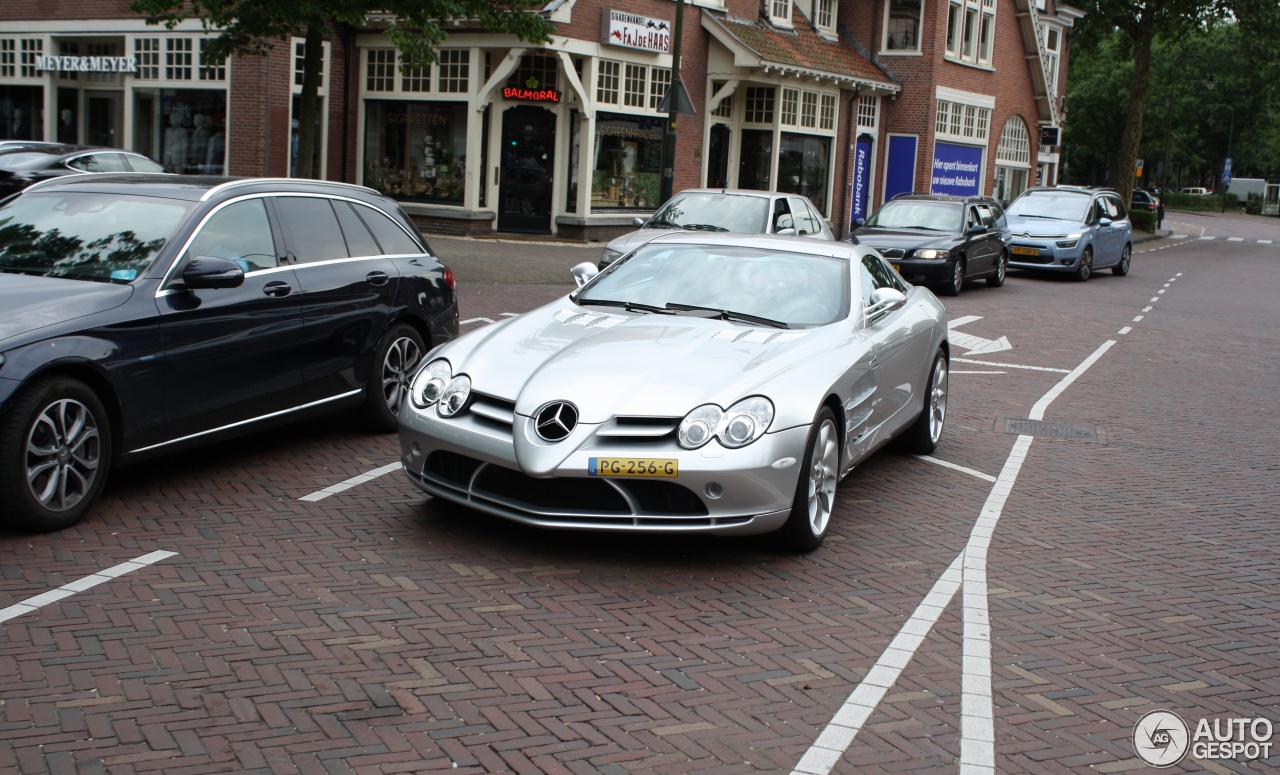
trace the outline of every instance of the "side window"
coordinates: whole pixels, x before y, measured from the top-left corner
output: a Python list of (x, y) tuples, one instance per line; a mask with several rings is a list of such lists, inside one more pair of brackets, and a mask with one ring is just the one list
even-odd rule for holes
[(345, 241), (336, 216), (329, 200), (324, 198), (280, 196), (273, 200), (278, 215), (284, 228), (288, 249), (294, 260), (300, 263), (309, 263), (348, 257)]
[(132, 171), (143, 173), (163, 173), (167, 172), (163, 165), (141, 156), (125, 156), (125, 159)]
[(356, 206), (356, 210), (379, 243), (383, 255), (416, 255), (424, 253), (424, 249), (387, 215), (370, 206), (361, 204)]
[(815, 231), (817, 227), (813, 220), (812, 215), (803, 201), (796, 198), (789, 198), (788, 203), (795, 219), (797, 232), (800, 235), (811, 235)]
[(112, 153), (103, 153), (99, 154), (91, 154), (74, 158), (65, 164), (69, 167), (84, 172), (123, 172), (128, 171), (120, 154)]
[(893, 288), (905, 292), (907, 290), (903, 283), (878, 255), (870, 254), (863, 257), (861, 263), (861, 278), (863, 294), (864, 307), (870, 304), (871, 295), (873, 291), (879, 288)]
[[(775, 234), (781, 228), (785, 228), (785, 226), (780, 226), (779, 222), (782, 216), (791, 215), (791, 213), (785, 198), (779, 197), (774, 200), (774, 210), (772, 216), (772, 230)], [(793, 220), (792, 227), (798, 230), (800, 226), (795, 220), (793, 215)]]
[(813, 220), (814, 226), (814, 231), (812, 236), (819, 237), (823, 237), (824, 218), (811, 206), (807, 206), (808, 211)]
[(380, 248), (369, 232), (364, 223), (356, 214), (349, 203), (334, 200), (333, 205), (351, 257), (377, 256), (381, 253)]
[(978, 205), (976, 208), (980, 223), (990, 228), (995, 228), (996, 226), (995, 219), (989, 206), (985, 205)]
[(1128, 218), (1128, 213), (1122, 201), (1118, 197), (1112, 196), (1108, 196), (1107, 198), (1112, 210), (1115, 210), (1115, 219), (1120, 220)]
[(187, 253), (187, 258), (207, 256), (229, 259), (236, 262), (246, 272), (278, 266), (276, 248), (263, 199), (252, 199), (228, 205), (217, 212), (206, 221), (191, 243)]
[(982, 220), (978, 214), (976, 207), (971, 206), (967, 208), (966, 227), (965, 225), (966, 230), (974, 226), (982, 224)]
[(1105, 217), (1105, 211), (1100, 200), (1095, 200), (1090, 207), (1086, 223), (1092, 225), (1096, 225), (1100, 217)]
[(870, 305), (871, 294), (877, 288), (875, 278), (870, 271), (868, 262), (871, 257), (864, 257), (859, 263), (860, 283), (864, 308)]
[(1003, 229), (1007, 228), (1007, 221), (1003, 210), (999, 204), (993, 202), (990, 206), (991, 208), (995, 224), (997, 228)]

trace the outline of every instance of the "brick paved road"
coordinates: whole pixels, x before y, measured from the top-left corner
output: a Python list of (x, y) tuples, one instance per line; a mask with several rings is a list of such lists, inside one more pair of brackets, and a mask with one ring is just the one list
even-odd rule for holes
[[(907, 456), (882, 453), (844, 481), (829, 543), (804, 558), (776, 552), (769, 540), (602, 536), (537, 531), (430, 501), (394, 472), (312, 503), (298, 498), (395, 461), (395, 438), (368, 436), (353, 421), (339, 418), (267, 433), (117, 473), (89, 521), (53, 536), (0, 535), (0, 608), (158, 549), (178, 553), (0, 624), (0, 772), (297, 772), (310, 773), (787, 771), (795, 766), (967, 541), (993, 485), (984, 479)], [(1105, 445), (1036, 438), (1004, 508), (988, 560), (996, 766), (1000, 772), (1141, 772), (1129, 739), (1135, 720), (1150, 708), (1174, 708), (1185, 718), (1263, 715), (1280, 723), (1279, 556), (1280, 442), (1276, 355), (1280, 350), (1280, 245), (1164, 241), (1137, 255), (1129, 278), (1101, 276), (1086, 284), (1014, 275), (1002, 290), (975, 286), (947, 304), (952, 317), (981, 316), (961, 330), (985, 338), (1010, 337), (1013, 350), (970, 359), (1054, 369), (1049, 371), (955, 362), (947, 431), (935, 457), (991, 476), (1001, 472), (1016, 437), (998, 431), (1004, 417), (1027, 417), (1033, 404), (1107, 339), (1117, 343), (1049, 406), (1046, 421), (1101, 430)], [(962, 608), (957, 595), (839, 761), (834, 772), (956, 772), (961, 736)], [(562, 271), (598, 249), (436, 239), (434, 247), (460, 268), (463, 319), (523, 311), (568, 291)], [(1266, 763), (1185, 762), (1174, 771), (1259, 771), (1280, 766), (1275, 756)], [(523, 259), (517, 279), (495, 256)]]

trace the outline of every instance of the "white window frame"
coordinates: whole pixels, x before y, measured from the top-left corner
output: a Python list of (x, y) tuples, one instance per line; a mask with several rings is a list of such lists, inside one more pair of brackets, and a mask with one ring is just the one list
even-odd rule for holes
[(891, 10), (892, 0), (885, 0), (882, 23), (882, 32), (880, 44), (880, 54), (892, 56), (922, 56), (921, 35), (924, 27), (925, 9), (925, 0), (917, 0), (919, 8), (914, 48), (898, 49), (889, 49)]
[[(968, 65), (991, 69), (992, 65), (997, 21), (995, 0), (948, 0), (944, 38), (944, 56), (947, 60)], [(990, 31), (984, 47), (983, 29)]]
[(935, 137), (946, 142), (955, 142), (963, 144), (985, 144), (989, 142), (991, 115), (995, 106), (995, 97), (938, 86), (934, 88), (936, 97), (934, 129)]
[[(459, 46), (447, 47), (440, 50), (440, 61), (416, 70), (411, 71), (412, 75), (406, 76), (401, 72), (401, 56), (397, 48), (381, 45), (360, 47), (359, 60), (359, 91), (362, 98), (407, 100), (464, 101), (477, 92), (482, 84), (477, 76), (477, 61), (484, 62), (475, 47)], [(466, 91), (445, 91), (441, 88), (445, 80), (448, 67), (467, 67)], [(391, 68), (374, 76), (380, 81), (389, 81), (391, 89), (375, 89), (370, 87), (370, 60), (374, 58), (384, 59), (389, 52), (391, 60), (376, 63)], [(446, 52), (466, 52), (462, 62), (446, 62)], [(331, 63), (330, 50), (325, 42), (325, 81), (327, 89), (329, 71)], [(423, 90), (408, 87), (413, 80), (426, 81), (429, 85)]]
[[(320, 99), (321, 110), (319, 144), (315, 151), (320, 155), (319, 173), (321, 181), (327, 179), (327, 172), (330, 106), (329, 101), (329, 89), (331, 65), (331, 43), (325, 40), (322, 45), (322, 76), (317, 95)], [(289, 106), (289, 119), (287, 125), (290, 129), (285, 138), (285, 156), (287, 163), (292, 164), (292, 122), (295, 117), (293, 113), (293, 97), (302, 94), (302, 85), (300, 79), (303, 73), (300, 60), (300, 48), (305, 45), (305, 38), (293, 37), (290, 41), (290, 49), (294, 66), (292, 73)]]
[(767, 17), (770, 23), (777, 27), (788, 29), (792, 29), (793, 0), (762, 0), (766, 10)]
[[(1062, 30), (1055, 25), (1045, 24), (1045, 52), (1049, 62), (1049, 68), (1050, 82), (1048, 86), (1048, 91), (1051, 97), (1058, 95), (1058, 84), (1059, 68), (1062, 45)], [(1057, 40), (1057, 47), (1050, 46), (1050, 34), (1056, 34)]]
[(813, 21), (816, 28), (821, 32), (834, 35), (836, 29), (837, 15), (837, 0), (812, 0), (813, 6)]
[[(658, 109), (671, 83), (670, 68), (635, 60), (623, 59), (599, 58), (596, 62), (595, 73), (595, 104), (608, 112), (657, 116), (664, 115)], [(636, 85), (640, 86), (638, 90), (628, 88)]]

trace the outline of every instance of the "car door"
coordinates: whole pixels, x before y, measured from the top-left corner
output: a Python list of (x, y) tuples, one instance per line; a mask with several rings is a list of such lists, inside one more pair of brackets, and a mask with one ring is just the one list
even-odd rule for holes
[(1095, 257), (1095, 266), (1100, 267), (1110, 266), (1118, 262), (1123, 245), (1125, 227), (1127, 222), (1121, 214), (1117, 201), (1107, 194), (1097, 198), (1102, 208), (1102, 216), (1110, 221), (1109, 226), (1099, 226), (1105, 234), (1106, 250), (1105, 256), (1101, 255)]
[(298, 344), (302, 359), (305, 400), (309, 402), (334, 398), (365, 388), (374, 351), (392, 313), (399, 274), (393, 261), (385, 256), (364, 220), (347, 200), (315, 196), (275, 196), (272, 201), (284, 233), (287, 252), (296, 271), (302, 294), (303, 333)]
[(802, 198), (796, 197), (787, 197), (787, 203), (795, 221), (798, 236), (814, 238), (821, 238), (821, 230), (816, 219)]
[(1129, 242), (1131, 235), (1131, 223), (1128, 210), (1124, 205), (1122, 200), (1116, 195), (1108, 194), (1106, 198), (1109, 206), (1109, 210), (1114, 213), (1113, 226), (1115, 239), (1113, 263), (1118, 263), (1122, 256), (1125, 245)]
[[(866, 319), (864, 332), (876, 346), (876, 399), (873, 405), (871, 427), (884, 429), (876, 435), (876, 439), (899, 426), (915, 404), (913, 398), (920, 389), (928, 337), (920, 335), (922, 327), (927, 328), (931, 322), (918, 301), (909, 300), (899, 309), (880, 313)], [(893, 288), (907, 293), (911, 290), (889, 267), (879, 255), (869, 253), (860, 260), (860, 270), (864, 307), (870, 304), (870, 293), (879, 288)]]
[[(298, 345), (302, 330), (300, 285), (291, 267), (280, 264), (281, 246), (263, 198), (249, 198), (222, 205), (204, 220), (166, 280), (156, 299), (164, 351), (164, 394), (170, 439), (183, 438), (289, 409), (299, 404), (302, 376)], [(243, 283), (236, 288), (189, 289), (182, 283), (181, 274), (186, 262), (202, 255), (235, 261), (246, 272)]]
[(964, 251), (967, 262), (966, 275), (975, 276), (988, 272), (992, 269), (993, 261), (990, 229), (980, 234), (970, 234), (969, 231), (975, 227), (985, 227), (984, 220), (977, 206), (969, 205), (966, 208), (965, 229), (965, 244)]
[[(798, 234), (800, 226), (795, 215), (792, 213), (785, 197), (776, 197), (773, 201), (773, 209), (770, 219), (770, 226), (769, 233), (776, 233), (782, 228), (795, 228)], [(778, 225), (789, 223), (783, 219), (788, 217), (790, 225)]]

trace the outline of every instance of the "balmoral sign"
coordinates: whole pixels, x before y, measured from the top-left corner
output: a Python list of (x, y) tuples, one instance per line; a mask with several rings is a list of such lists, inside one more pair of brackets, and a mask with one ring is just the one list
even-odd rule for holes
[(668, 22), (615, 10), (611, 10), (604, 20), (604, 35), (605, 43), (661, 53), (671, 53), (671, 31)]
[(93, 56), (89, 57), (63, 56), (43, 56), (36, 59), (36, 71), (84, 72), (137, 73), (137, 60), (132, 57)]

